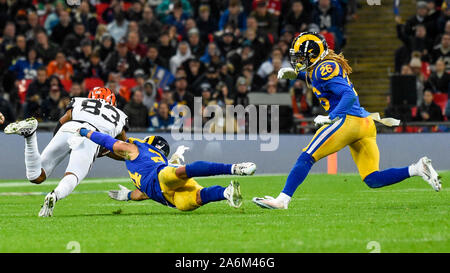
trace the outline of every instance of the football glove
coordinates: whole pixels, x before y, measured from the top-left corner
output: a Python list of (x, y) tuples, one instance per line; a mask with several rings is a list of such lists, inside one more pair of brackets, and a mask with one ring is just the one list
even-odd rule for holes
[(120, 201), (128, 201), (128, 193), (132, 191), (129, 189), (119, 184), (119, 186), (120, 190), (112, 190), (108, 191), (108, 193), (109, 197), (115, 200)]
[(182, 145), (178, 147), (175, 153), (172, 156), (169, 161), (170, 164), (180, 164), (180, 165), (184, 163), (185, 159), (184, 158), (184, 152), (190, 149), (189, 147)]
[(281, 68), (278, 72), (277, 78), (280, 79), (284, 79), (293, 80), (297, 78), (297, 74), (294, 69), (290, 68)]
[(314, 124), (317, 126), (321, 126), (327, 124), (331, 124), (339, 120), (339, 117), (334, 118), (336, 119), (331, 120), (329, 117), (329, 116), (318, 115), (314, 120)]

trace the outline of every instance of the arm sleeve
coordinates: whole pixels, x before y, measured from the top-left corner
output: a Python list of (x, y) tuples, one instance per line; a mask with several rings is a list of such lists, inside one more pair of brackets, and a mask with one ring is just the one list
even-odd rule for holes
[(343, 117), (349, 112), (356, 100), (356, 95), (355, 93), (344, 79), (340, 77), (336, 77), (327, 81), (325, 84), (327, 89), (331, 91), (336, 95), (340, 96), (340, 100), (338, 104), (335, 109), (331, 112), (329, 114), (330, 119), (332, 120), (337, 117)]
[(99, 132), (95, 131), (91, 134), (90, 139), (90, 140), (99, 145), (106, 148), (112, 152), (114, 152), (113, 149), (114, 144), (118, 141), (118, 140), (106, 134)]

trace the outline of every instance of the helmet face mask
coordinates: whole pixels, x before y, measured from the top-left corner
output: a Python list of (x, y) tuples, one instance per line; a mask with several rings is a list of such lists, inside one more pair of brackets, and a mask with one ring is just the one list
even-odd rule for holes
[(297, 73), (300, 71), (308, 69), (313, 66), (319, 61), (323, 59), (328, 53), (328, 47), (325, 39), (320, 34), (313, 32), (304, 32), (294, 38), (289, 52), (290, 58), (290, 62), (292, 66)]
[(170, 153), (170, 147), (168, 143), (163, 137), (159, 136), (147, 136), (143, 141), (155, 147), (167, 157)]

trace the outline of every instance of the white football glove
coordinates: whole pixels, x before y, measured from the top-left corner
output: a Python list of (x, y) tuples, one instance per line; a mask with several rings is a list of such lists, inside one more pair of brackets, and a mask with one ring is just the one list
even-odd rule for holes
[(297, 79), (297, 74), (294, 69), (288, 67), (286, 68), (281, 68), (278, 72), (277, 78), (280, 79), (284, 79), (293, 80)]
[(189, 147), (182, 145), (178, 147), (175, 153), (172, 156), (169, 161), (170, 164), (180, 164), (184, 163), (185, 159), (184, 158), (184, 152), (190, 149)]
[(331, 120), (328, 116), (318, 115), (314, 120), (314, 124), (317, 126), (321, 126), (327, 124), (331, 124), (339, 120), (339, 117), (334, 118), (336, 119)]
[(112, 190), (108, 191), (108, 193), (109, 197), (118, 201), (128, 201), (128, 193), (132, 191), (129, 189), (119, 184), (118, 187), (119, 185), (120, 190)]

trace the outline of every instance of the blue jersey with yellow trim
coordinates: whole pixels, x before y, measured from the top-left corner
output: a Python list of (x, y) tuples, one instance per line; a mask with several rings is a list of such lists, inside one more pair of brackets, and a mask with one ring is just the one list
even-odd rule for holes
[(315, 68), (307, 74), (306, 72), (300, 72), (297, 77), (311, 84), (314, 93), (325, 110), (329, 115), (331, 119), (338, 117), (345, 117), (346, 114), (361, 117), (366, 117), (370, 115), (360, 104), (357, 92), (356, 91), (348, 76), (337, 62), (332, 60), (323, 60), (317, 64)]
[(139, 139), (133, 138), (128, 138), (127, 142), (134, 144), (138, 147), (139, 153), (138, 157), (133, 160), (126, 160), (126, 165), (130, 177), (137, 189), (147, 194), (149, 198), (159, 203), (173, 207), (164, 197), (159, 183), (158, 176), (159, 171), (168, 165), (168, 160), (157, 148)]

